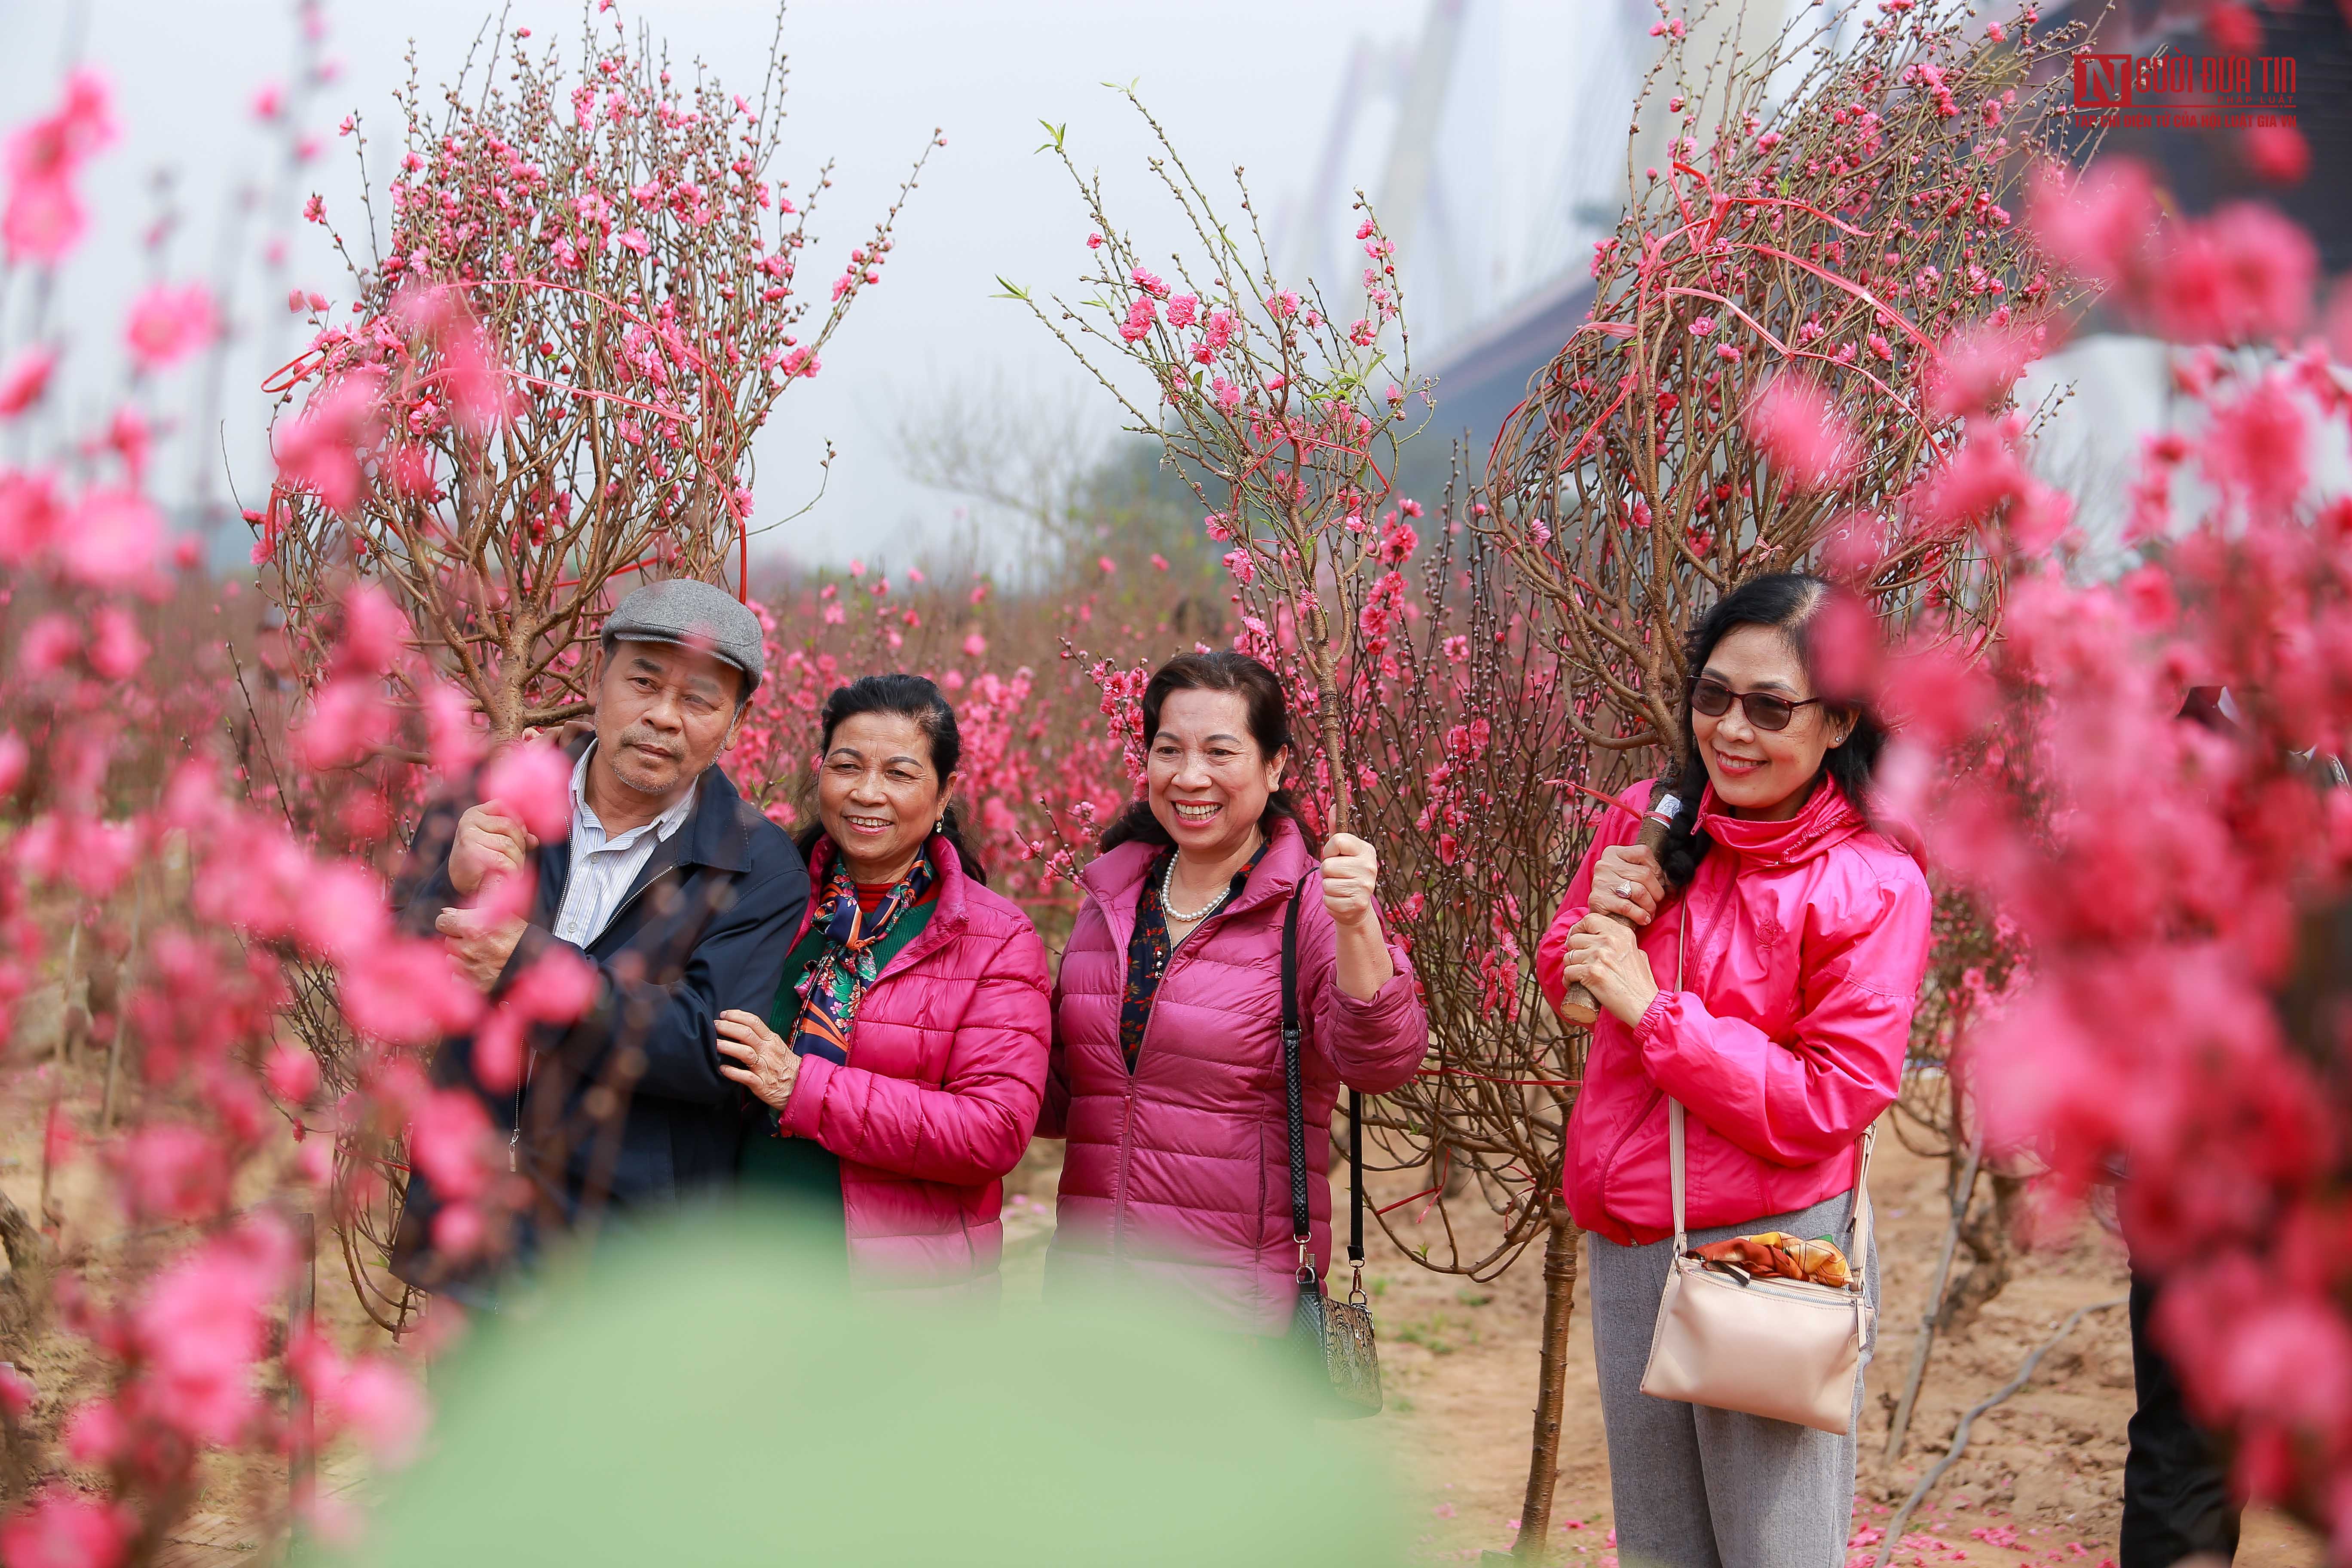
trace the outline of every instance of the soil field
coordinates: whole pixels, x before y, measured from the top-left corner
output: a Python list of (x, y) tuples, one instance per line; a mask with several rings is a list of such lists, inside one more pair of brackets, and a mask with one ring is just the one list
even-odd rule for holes
[[(1370, 1423), (1418, 1490), (1415, 1562), (1470, 1561), (1513, 1545), (1525, 1486), (1542, 1309), (1540, 1255), (1531, 1252), (1490, 1285), (1431, 1273), (1376, 1234), (1368, 1246), (1388, 1408)], [(2025, 1357), (2078, 1307), (2123, 1297), (2128, 1279), (2121, 1244), (2095, 1226), (2020, 1258), (2016, 1276), (1966, 1335), (1938, 1338), (1902, 1458), (1890, 1465), (1882, 1459), (1891, 1410), (1909, 1367), (1948, 1215), (1942, 1163), (1916, 1158), (1887, 1136), (1873, 1159), (1883, 1290), (1880, 1347), (1868, 1371), (1853, 1563), (1874, 1563), (1887, 1521), (1946, 1449), (1962, 1411), (2012, 1379)], [(2089, 1314), (2043, 1361), (2033, 1382), (1977, 1421), (1966, 1454), (1916, 1515), (1893, 1561), (1899, 1564), (2112, 1564), (2116, 1552), (2127, 1419), (2135, 1407), (2128, 1330), (2121, 1307)], [(1614, 1564), (1609, 1469), (1591, 1354), (1588, 1293), (1580, 1268), (1552, 1534), (1566, 1563)], [(1039, 1143), (1021, 1170), (1008, 1224), (1007, 1296), (1034, 1291), (1050, 1219), (1059, 1147)], [(2244, 1568), (2325, 1568), (2318, 1540), (2288, 1520), (2258, 1510), (2248, 1517), (2237, 1563)], [(1402, 1184), (1373, 1198), (1391, 1202), (1412, 1190)]]
[[(1357, 1430), (1387, 1448), (1414, 1490), (1414, 1562), (1469, 1561), (1512, 1545), (1523, 1491), (1541, 1311), (1540, 1258), (1532, 1253), (1489, 1285), (1427, 1272), (1376, 1233), (1370, 1275), (1390, 1406)], [(2031, 1385), (1979, 1421), (1968, 1454), (1916, 1517), (1895, 1560), (1901, 1564), (2098, 1564), (2116, 1556), (2126, 1424), (2134, 1402), (2125, 1314), (2118, 1308), (2089, 1315), (2047, 1358)], [(1881, 1459), (1889, 1410), (1908, 1365), (1943, 1227), (1942, 1165), (1912, 1156), (1886, 1139), (1874, 1167), (1885, 1292), (1879, 1352), (1870, 1369), (1853, 1562), (1872, 1562), (1885, 1521), (1947, 1446), (1960, 1411), (2011, 1378), (2023, 1359), (2074, 1308), (2122, 1296), (2126, 1279), (2121, 1246), (2095, 1226), (2021, 1258), (2017, 1276), (1968, 1334), (1938, 1340), (1905, 1457), (1890, 1466)], [(1613, 1564), (1608, 1462), (1594, 1385), (1586, 1293), (1580, 1288), (1553, 1535), (1566, 1563)], [(268, 1543), (262, 1521), (283, 1507), (283, 1465), (221, 1460), (164, 1561), (179, 1568), (253, 1563)], [(1039, 1142), (1008, 1184), (1007, 1300), (1036, 1294), (1058, 1171), (1060, 1145)], [(21, 1062), (0, 1071), (0, 1186), (29, 1214), (38, 1202), (40, 1124), (53, 1087), (47, 1074)], [(66, 1217), (65, 1241), (90, 1262), (94, 1287), (107, 1289), (108, 1258), (166, 1239), (124, 1235), (83, 1165), (81, 1178), (52, 1195)], [(2237, 1560), (2247, 1568), (2322, 1568), (2326, 1556), (2315, 1540), (2287, 1521), (2255, 1512)], [(94, 1391), (97, 1371), (77, 1342), (51, 1335), (29, 1365), (47, 1404)], [(325, 1237), (318, 1300), (331, 1331), (353, 1350), (377, 1337), (360, 1314)], [(102, 1070), (87, 1058), (66, 1075), (64, 1106), (79, 1136), (99, 1142)], [(331, 1494), (361, 1485), (348, 1456), (328, 1455), (322, 1479)]]

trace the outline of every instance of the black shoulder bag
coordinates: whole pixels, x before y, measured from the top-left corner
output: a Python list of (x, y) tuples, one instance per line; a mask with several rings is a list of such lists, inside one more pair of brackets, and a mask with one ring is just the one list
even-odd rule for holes
[(1373, 1323), (1362, 1283), (1364, 1215), (1361, 1094), (1349, 1090), (1351, 1221), (1348, 1252), (1352, 1272), (1351, 1289), (1345, 1302), (1325, 1298), (1310, 1256), (1311, 1224), (1302, 1079), (1297, 946), (1302, 883), (1286, 906), (1281, 954), (1282, 1035), (1288, 1128), (1293, 1236), (1297, 1247), (1297, 1297), (1289, 1337), (1311, 1387), (1327, 1396), (1319, 1413), (1339, 1418), (1376, 1415), (1382, 1404)]

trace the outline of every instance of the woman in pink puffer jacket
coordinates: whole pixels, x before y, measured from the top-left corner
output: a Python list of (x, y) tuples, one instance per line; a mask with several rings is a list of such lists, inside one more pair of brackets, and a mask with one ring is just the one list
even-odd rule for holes
[[(1700, 619), (1690, 638), (1683, 808), (1658, 859), (1635, 845), (1637, 816), (1610, 814), (1538, 953), (1538, 980), (1557, 1008), (1570, 982), (1583, 983), (1601, 1007), (1569, 1131), (1565, 1183), (1573, 1217), (1591, 1234), (1592, 1321), (1621, 1556), (1629, 1568), (1832, 1568), (1845, 1562), (1855, 1475), (1855, 1436), (1645, 1395), (1640, 1389), (1673, 1247), (1668, 1099), (1685, 1107), (1689, 1240), (1694, 1247), (1766, 1230), (1831, 1238), (1852, 1254), (1858, 1140), (1895, 1098), (1929, 941), (1930, 896), (1921, 866), (1864, 814), (1884, 732), (1867, 708), (1819, 696), (1814, 637), (1832, 591), (1822, 580), (1790, 573), (1743, 584)], [(1854, 1259), (1875, 1302), (1875, 1254)], [(1654, 787), (1644, 783), (1620, 798), (1638, 814)]]
[(1331, 1253), (1328, 1130), (1340, 1087), (1381, 1093), (1409, 1081), (1425, 1051), (1426, 1020), (1404, 952), (1386, 937), (1373, 896), (1378, 860), (1363, 840), (1335, 834), (1316, 855), (1278, 787), (1288, 762), (1287, 719), (1278, 681), (1262, 664), (1237, 653), (1180, 656), (1153, 675), (1142, 702), (1149, 790), (1104, 835), (1104, 852), (1079, 878), (1084, 896), (1056, 984), (1052, 1069), (1041, 1133), (1068, 1140), (1046, 1279), (1049, 1292), (1118, 1278), (1206, 1310), (1212, 1321), (1255, 1335), (1284, 1333), (1297, 1299), (1280, 1015), (1280, 951), (1285, 906), (1300, 891), (1298, 983), (1312, 1256), (1318, 1278), (1328, 1275)]
[(960, 742), (953, 711), (928, 679), (892, 675), (866, 678), (833, 692), (822, 710), (815, 826), (801, 839), (814, 890), (770, 1013), (723, 1012), (717, 1024), (722, 1073), (752, 1092), (740, 1181), (745, 1191), (793, 1204), (844, 1258), (851, 1282), (864, 1288), (992, 1295), (1002, 1248), (1002, 1181), (1027, 1147), (1042, 1098), (1048, 1046), (1048, 986), (1043, 945), (1025, 913), (985, 886), (948, 803), (959, 781)]

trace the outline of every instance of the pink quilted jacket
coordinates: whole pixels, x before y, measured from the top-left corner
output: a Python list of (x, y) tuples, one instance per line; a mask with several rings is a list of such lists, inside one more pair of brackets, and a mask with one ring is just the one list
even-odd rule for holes
[(1079, 878), (1084, 895), (1055, 986), (1053, 1068), (1040, 1134), (1068, 1139), (1046, 1283), (1053, 1291), (1118, 1275), (1140, 1279), (1152, 1293), (1204, 1306), (1213, 1321), (1261, 1334), (1284, 1331), (1295, 1299), (1287, 1133), (1280, 1033), (1280, 937), (1285, 904), (1304, 879), (1299, 932), (1302, 1061), (1314, 1258), (1327, 1275), (1331, 1253), (1328, 1127), (1341, 1085), (1381, 1093), (1409, 1081), (1424, 1054), (1427, 1023), (1405, 955), (1391, 942), (1397, 975), (1369, 1001), (1351, 998), (1336, 984), (1336, 927), (1320, 901), (1319, 869), (1293, 823), (1276, 821), (1270, 847), (1238, 900), (1178, 947), (1160, 984), (1133, 1074), (1126, 1069), (1118, 1028), (1129, 939), (1152, 847), (1129, 842), (1097, 858)]
[[(1734, 819), (1718, 811), (1711, 788), (1702, 799), (1700, 824), (1715, 842), (1681, 897), (1669, 901), (1638, 939), (1662, 990), (1633, 1030), (1604, 1011), (1597, 1025), (1570, 1129), (1566, 1187), (1579, 1225), (1622, 1245), (1645, 1245), (1672, 1236), (1666, 1096), (1686, 1106), (1687, 1223), (1694, 1228), (1730, 1225), (1807, 1206), (1853, 1188), (1856, 1139), (1895, 1099), (1930, 938), (1930, 891), (1917, 858), (1873, 830), (1833, 783), (1825, 779), (1797, 817), (1780, 823)], [(1538, 952), (1538, 982), (1557, 1008), (1565, 987), (1561, 972), (1567, 932), (1586, 911), (1594, 864), (1601, 849), (1635, 839), (1637, 816), (1612, 811)], [(1686, 910), (1690, 946), (1680, 990), (1675, 986), (1677, 942)], [(1647, 805), (1654, 785), (1643, 782), (1619, 797), (1638, 810)]]
[[(1046, 1075), (1049, 1029), (1048, 983), (1043, 946), (1029, 919), (1016, 905), (965, 877), (953, 849), (936, 836), (929, 845), (940, 875), (937, 903), (924, 930), (888, 963), (860, 1001), (850, 1040), (851, 1066), (806, 1056), (782, 1115), (785, 1131), (813, 1140), (839, 1157), (852, 1279), (866, 1287), (992, 1291), (1003, 1243), (1001, 1178), (1018, 1163), (1033, 1132)], [(811, 868), (813, 885), (823, 887), (832, 847), (821, 840)]]

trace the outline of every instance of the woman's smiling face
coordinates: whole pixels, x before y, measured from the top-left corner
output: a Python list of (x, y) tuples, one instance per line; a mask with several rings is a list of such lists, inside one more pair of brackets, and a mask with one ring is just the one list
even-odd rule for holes
[(871, 884), (890, 881), (904, 874), (928, 838), (957, 780), (940, 781), (930, 760), (930, 741), (914, 717), (887, 711), (852, 714), (838, 722), (818, 770), (817, 805), (824, 829), (855, 879)]
[(1236, 852), (1257, 825), (1272, 792), (1279, 786), (1287, 751), (1266, 758), (1250, 733), (1247, 700), (1238, 692), (1180, 689), (1168, 694), (1160, 710), (1160, 728), (1151, 742), (1148, 760), (1148, 796), (1153, 816), (1186, 856), (1213, 861)]
[(1699, 753), (1717, 799), (1737, 816), (1783, 821), (1802, 810), (1827, 752), (1846, 738), (1853, 721), (1814, 701), (1812, 683), (1790, 638), (1779, 628), (1749, 625), (1734, 627), (1718, 640), (1695, 679), (1713, 680), (1736, 694), (1760, 693), (1810, 705), (1797, 708), (1786, 728), (1776, 732), (1754, 724), (1738, 700), (1718, 716), (1692, 711), (1693, 731)]

